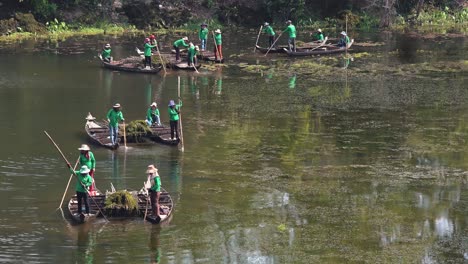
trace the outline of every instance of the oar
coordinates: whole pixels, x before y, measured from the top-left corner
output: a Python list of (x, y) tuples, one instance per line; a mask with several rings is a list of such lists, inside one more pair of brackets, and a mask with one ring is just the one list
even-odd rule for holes
[[(99, 211), (102, 215), (105, 220), (108, 221), (108, 220), (105, 216), (100, 207), (95, 200), (91, 195), (84, 184), (82, 183), (81, 182), (78, 177), (75, 173), (73, 173), (77, 178), (78, 182), (82, 185), (91, 199), (95, 204)], [(67, 159), (58, 146), (48, 133), (45, 130), (44, 132), (59, 152), (66, 163), (70, 168), (71, 166)]]
[[(71, 180), (73, 176), (73, 174), (71, 174), (65, 190), (59, 207), (56, 209), (62, 208), (63, 202), (69, 187)], [(76, 168), (79, 162), (80, 159), (79, 156), (74, 166), (73, 170), (76, 170)]]
[[(181, 151), (184, 152), (184, 146), (183, 137), (182, 122), (181, 111), (179, 107), (179, 119), (180, 135)], [(180, 104), (180, 76), (178, 76), (178, 90), (179, 106)]]
[(255, 53), (257, 45), (258, 45), (259, 38), (263, 27), (263, 24), (260, 28), (257, 38), (256, 43), (254, 49), (254, 53)]
[(163, 67), (164, 72), (165, 74), (167, 73), (166, 70), (165, 64), (160, 53), (157, 42), (156, 44), (156, 49), (159, 57), (161, 61), (161, 63)]
[(123, 128), (124, 132), (123, 130), (124, 134), (124, 144), (125, 150), (127, 148), (127, 144), (125, 143), (127, 143), (126, 138), (126, 131), (125, 120), (123, 123)]
[(271, 46), (268, 50), (264, 56), (268, 56), (267, 55), (269, 52), (274, 46), (284, 32), (285, 31), (281, 32), (281, 33)]

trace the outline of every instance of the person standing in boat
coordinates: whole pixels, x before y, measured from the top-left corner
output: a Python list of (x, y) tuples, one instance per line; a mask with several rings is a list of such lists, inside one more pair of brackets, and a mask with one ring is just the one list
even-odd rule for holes
[(296, 52), (296, 29), (291, 20), (289, 20), (285, 23), (288, 25), (286, 29), (282, 32), (288, 32), (289, 37), (288, 40), (288, 45), (289, 51), (293, 51)]
[(109, 63), (112, 61), (111, 52), (111, 47), (109, 43), (107, 43), (104, 47), (102, 52), (101, 55), (103, 61)]
[(152, 48), (156, 47), (156, 45), (151, 45), (150, 43), (150, 39), (148, 38), (145, 39), (144, 52), (145, 59), (144, 66), (145, 64), (145, 69), (151, 69), (152, 64), (151, 61), (152, 52)]
[(89, 169), (86, 165), (83, 165), (79, 171), (74, 171), (70, 164), (67, 164), (71, 172), (77, 176), (77, 183), (75, 188), (78, 204), (78, 214), (82, 214), (82, 202), (84, 202), (86, 215), (89, 215), (89, 209), (88, 194), (89, 188), (92, 184), (93, 183), (93, 179), (89, 174), (90, 170)]
[(161, 126), (160, 119), (160, 113), (156, 102), (153, 102), (150, 106), (147, 111), (146, 121), (149, 126), (155, 124), (159, 126)]
[(122, 113), (120, 109), (121, 105), (117, 103), (113, 105), (113, 108), (108, 111), (107, 115), (107, 119), (109, 123), (110, 135), (111, 141), (114, 146), (118, 144), (118, 126), (120, 121), (124, 121), (124, 118)]
[(173, 46), (175, 50), (176, 54), (176, 62), (180, 62), (180, 47), (188, 48), (190, 46), (185, 42), (188, 42), (188, 37), (183, 37), (183, 38), (178, 40), (173, 43)]
[(215, 43), (216, 45), (214, 49), (215, 55), (215, 61), (218, 61), (218, 57), (220, 62), (222, 59), (223, 61), (222, 46), (222, 39), (221, 30), (219, 29), (217, 29), (213, 32), (215, 33), (214, 40), (215, 38)]
[(199, 33), (199, 39), (201, 43), (201, 50), (204, 51), (206, 50), (207, 42), (208, 35), (209, 31), (206, 23), (202, 23), (201, 26)]
[(94, 179), (95, 165), (96, 163), (94, 155), (90, 150), (89, 146), (85, 144), (82, 144), (80, 148), (77, 149), (80, 150), (79, 162), (80, 166), (81, 167), (85, 165), (90, 169), (89, 174), (93, 179), (93, 184), (91, 185), (89, 190), (91, 195), (94, 195), (95, 188)]
[(337, 45), (339, 47), (346, 47), (350, 42), (350, 40), (345, 31), (342, 31), (340, 34), (340, 39)]
[(168, 108), (169, 118), (170, 122), (171, 134), (171, 140), (174, 140), (174, 134), (175, 134), (177, 140), (179, 140), (178, 123), (179, 121), (179, 114), (180, 108), (182, 105), (182, 101), (178, 100), (180, 101), (178, 105), (175, 104), (174, 100), (170, 100)]
[(158, 173), (158, 169), (153, 165), (149, 165), (146, 172), (148, 176), (147, 180), (149, 188), (148, 189), (151, 206), (153, 215), (158, 218), (160, 217), (160, 210), (159, 201), (161, 189), (161, 181)]
[(265, 22), (264, 24), (263, 33), (264, 33), (268, 36), (269, 48), (272, 47), (272, 46), (275, 41), (275, 32), (272, 27), (268, 22)]
[(319, 28), (315, 33), (311, 34), (313, 36), (313, 40), (316, 42), (323, 42), (324, 40), (324, 36), (321, 29)]

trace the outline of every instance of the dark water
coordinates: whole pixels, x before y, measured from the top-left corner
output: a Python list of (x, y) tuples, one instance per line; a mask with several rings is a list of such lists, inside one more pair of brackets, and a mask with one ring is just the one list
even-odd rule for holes
[[(112, 42), (114, 59), (133, 55), (134, 43), (141, 40), (140, 36), (87, 38), (62, 41), (30, 41), (2, 46), (0, 50), (0, 147), (0, 262), (65, 263), (168, 263), (463, 263), (468, 261), (468, 100), (466, 38), (425, 40), (389, 34), (354, 34), (358, 42), (380, 42), (386, 45), (367, 47), (356, 45), (350, 58), (341, 56), (299, 59), (251, 54), (256, 33), (253, 29), (248, 37), (232, 33), (225, 36), (225, 56), (229, 60), (224, 67), (206, 66), (199, 74), (183, 72), (152, 76), (114, 72), (101, 68), (95, 56), (104, 43)], [(72, 164), (76, 160), (80, 144), (88, 142), (83, 128), (88, 111), (101, 119), (114, 102), (122, 103), (125, 120), (143, 119), (148, 105), (153, 101), (159, 102), (163, 123), (168, 121), (166, 106), (170, 99), (177, 99), (177, 76), (181, 77), (185, 153), (174, 147), (158, 145), (138, 146), (112, 151), (92, 145), (97, 161), (97, 183), (100, 190), (110, 189), (110, 182), (118, 189), (139, 189), (145, 179), (145, 166), (154, 163), (159, 167), (163, 185), (173, 196), (176, 206), (172, 220), (165, 227), (153, 226), (139, 219), (106, 223), (102, 220), (82, 226), (71, 226), (56, 209), (60, 203), (69, 175), (63, 160), (42, 132), (48, 130)]]

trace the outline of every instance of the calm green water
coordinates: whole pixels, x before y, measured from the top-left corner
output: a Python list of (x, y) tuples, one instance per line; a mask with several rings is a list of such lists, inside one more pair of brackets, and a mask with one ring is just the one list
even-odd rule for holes
[[(229, 58), (226, 66), (204, 68), (199, 74), (182, 72), (153, 76), (113, 72), (100, 67), (95, 55), (105, 42), (112, 42), (114, 59), (132, 55), (135, 44), (142, 37), (77, 39), (60, 42), (25, 42), (0, 48), (0, 232), (0, 262), (69, 263), (178, 263), (460, 263), (468, 261), (468, 101), (466, 38), (453, 39), (417, 40), (389, 34), (356, 34), (357, 42), (376, 41), (388, 44), (370, 47), (356, 46), (352, 61), (339, 56), (289, 60), (283, 56), (252, 55), (256, 34), (253, 29), (248, 39), (225, 34), (225, 56)], [(177, 99), (177, 76), (181, 77), (185, 153), (171, 146), (155, 145), (111, 151), (92, 145), (97, 161), (96, 180), (100, 190), (110, 189), (110, 182), (117, 188), (139, 189), (145, 179), (146, 165), (155, 163), (159, 168), (163, 184), (177, 204), (170, 224), (161, 227), (148, 224), (139, 219), (106, 223), (102, 220), (87, 225), (71, 226), (56, 209), (60, 203), (69, 175), (64, 162), (43, 133), (46, 129), (72, 163), (77, 159), (79, 145), (88, 142), (84, 130), (84, 118), (89, 112), (101, 119), (114, 102), (122, 103), (125, 120), (143, 119), (149, 102), (158, 101), (163, 119), (167, 123), (166, 105), (170, 99)]]

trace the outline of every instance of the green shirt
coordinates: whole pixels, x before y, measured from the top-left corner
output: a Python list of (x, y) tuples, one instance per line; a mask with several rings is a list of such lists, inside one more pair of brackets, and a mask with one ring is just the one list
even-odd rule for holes
[(189, 59), (189, 60), (192, 64), (194, 62), (193, 58), (197, 55), (197, 51), (195, 50), (195, 46), (190, 47), (188, 49), (188, 54), (187, 52)]
[(86, 165), (90, 170), (95, 169), (95, 161), (94, 154), (90, 151), (88, 151), (88, 154), (89, 158), (87, 158), (85, 154), (80, 153), (79, 161), (80, 163), (80, 167), (82, 167), (84, 165)]
[(270, 26), (268, 26), (264, 28), (263, 31), (265, 33), (269, 36), (275, 36), (275, 33), (272, 27)]
[(111, 56), (111, 49), (103, 49), (102, 53), (101, 54), (102, 57), (105, 58), (110, 58)]
[(70, 171), (76, 175), (78, 179), (75, 189), (77, 192), (81, 192), (85, 193), (87, 192), (83, 187), (83, 185), (87, 187), (91, 186), (93, 181), (92, 177), (88, 174), (83, 175), (79, 172), (81, 171), (73, 171), (71, 168)]
[(124, 120), (122, 112), (120, 110), (118, 111), (113, 110), (115, 109), (110, 109), (107, 115), (107, 119), (109, 119), (109, 125), (112, 127), (117, 127), (119, 122)]
[(151, 49), (157, 46), (153, 45), (152, 45), (148, 43), (145, 43), (144, 48), (144, 55), (147, 56), (151, 56), (152, 54)]
[(351, 43), (350, 42), (350, 40), (348, 36), (345, 36), (341, 39), (347, 44)]
[(216, 33), (215, 35), (215, 39), (216, 45), (222, 45), (222, 35), (220, 33)]
[(152, 119), (153, 114), (154, 115), (159, 116), (160, 114), (158, 107), (157, 109), (156, 107), (153, 111), (152, 107), (149, 107), (148, 111), (147, 112), (147, 120), (151, 121), (152, 123), (156, 121)]
[(161, 188), (161, 181), (159, 175), (155, 175), (152, 179), (151, 177), (150, 183), (151, 181), (151, 186), (150, 190), (157, 192), (160, 192)]
[(180, 103), (174, 107), (173, 108), (171, 107), (168, 108), (169, 117), (170, 121), (178, 121), (179, 119), (179, 115), (178, 111), (182, 105), (182, 101), (180, 101)]
[(288, 32), (289, 36), (289, 38), (296, 38), (296, 31), (295, 26), (291, 24), (291, 25), (288, 26), (285, 31)]
[(182, 46), (187, 48), (188, 47), (190, 46), (184, 42), (186, 41), (182, 40), (184, 39), (180, 39), (176, 41), (175, 40), (174, 45), (175, 47), (179, 47)]
[(323, 33), (319, 32), (317, 32), (314, 37), (315, 37), (316, 41), (317, 40), (323, 41), (324, 40), (324, 36)]
[(206, 28), (200, 29), (199, 34), (199, 39), (204, 40), (208, 39), (207, 38), (208, 32), (209, 32), (208, 28), (204, 27)]

